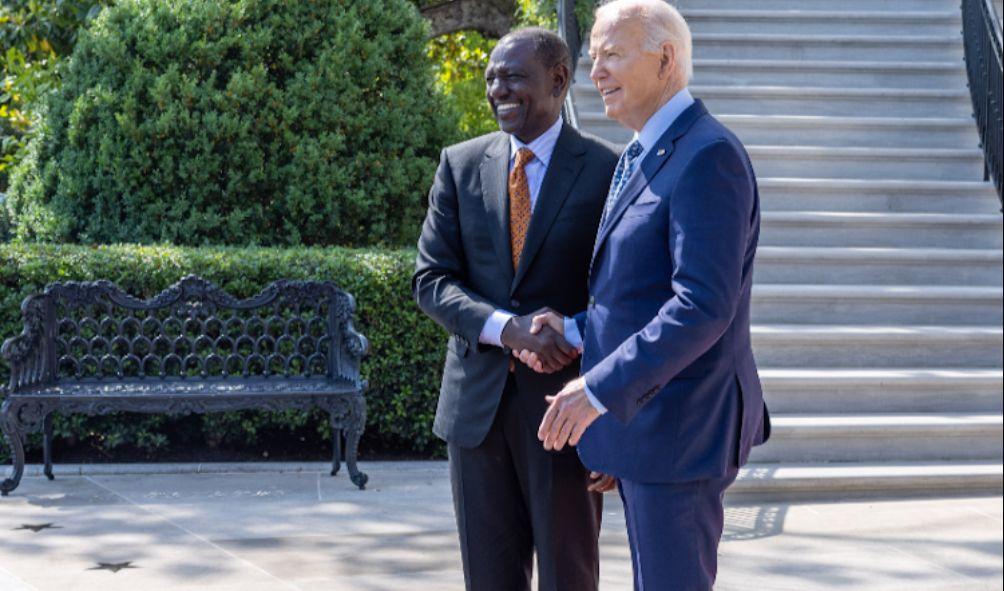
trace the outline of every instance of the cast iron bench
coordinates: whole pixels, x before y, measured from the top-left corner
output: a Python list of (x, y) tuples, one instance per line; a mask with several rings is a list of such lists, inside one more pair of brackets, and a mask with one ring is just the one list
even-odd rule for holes
[(13, 452), (13, 474), (0, 485), (4, 497), (18, 486), (25, 466), (24, 436), (41, 428), (44, 435), (44, 474), (52, 480), (52, 412), (103, 414), (119, 411), (182, 414), (249, 409), (271, 410), (320, 408), (330, 413), (334, 452), (331, 476), (339, 472), (342, 434), (345, 438), (345, 457), (351, 481), (362, 490), (369, 478), (356, 467), (358, 444), (365, 425), (365, 381), (360, 379), (359, 364), (368, 347), (367, 339), (353, 329), (354, 298), (330, 282), (276, 280), (252, 298), (239, 300), (199, 276), (189, 276), (147, 301), (129, 295), (109, 281), (52, 283), (40, 294), (29, 295), (22, 303), (23, 333), (4, 342), (0, 352), (10, 365), (11, 376), (0, 411), (0, 426)]

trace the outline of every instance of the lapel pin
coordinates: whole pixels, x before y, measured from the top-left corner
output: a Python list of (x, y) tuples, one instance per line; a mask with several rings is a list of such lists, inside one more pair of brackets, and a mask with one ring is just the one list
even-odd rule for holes
[(666, 151), (666, 149), (665, 148), (661, 148), (657, 151), (657, 155), (660, 156), (661, 156), (665, 155)]

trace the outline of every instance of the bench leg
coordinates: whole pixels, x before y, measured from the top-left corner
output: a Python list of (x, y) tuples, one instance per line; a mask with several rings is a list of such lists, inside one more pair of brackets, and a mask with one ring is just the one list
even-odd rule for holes
[(359, 442), (362, 432), (362, 428), (351, 428), (346, 433), (346, 461), (351, 481), (361, 490), (364, 489), (369, 477), (359, 470), (356, 464), (357, 460)]
[(367, 475), (359, 470), (357, 466), (358, 448), (360, 439), (366, 424), (366, 409), (364, 399), (360, 396), (352, 401), (352, 410), (347, 428), (345, 432), (346, 442), (346, 461), (351, 481), (361, 490), (365, 488), (368, 479)]
[(0, 426), (11, 450), (13, 465), (13, 471), (10, 477), (4, 480), (0, 486), (0, 496), (6, 496), (12, 491), (18, 487), (23, 474), (25, 462), (25, 454), (23, 444), (23, 435), (20, 430), (16, 428), (15, 423), (12, 418), (8, 415), (9, 409), (5, 406), (2, 413), (0, 413)]
[(333, 476), (337, 475), (340, 469), (340, 464), (342, 456), (342, 444), (341, 446), (342, 433), (341, 429), (333, 427), (332, 431), (333, 451), (332, 469), (330, 475)]
[(53, 418), (53, 416), (50, 412), (43, 420), (43, 449), (44, 473), (49, 481), (54, 480), (52, 461)]

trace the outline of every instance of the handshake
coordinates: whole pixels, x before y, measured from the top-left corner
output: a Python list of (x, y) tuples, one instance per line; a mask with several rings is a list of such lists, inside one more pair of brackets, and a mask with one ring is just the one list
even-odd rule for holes
[(579, 350), (569, 343), (564, 334), (564, 317), (550, 308), (544, 307), (528, 315), (512, 317), (505, 326), (501, 335), (501, 344), (511, 349), (513, 356), (538, 373), (553, 373), (566, 367), (579, 357)]

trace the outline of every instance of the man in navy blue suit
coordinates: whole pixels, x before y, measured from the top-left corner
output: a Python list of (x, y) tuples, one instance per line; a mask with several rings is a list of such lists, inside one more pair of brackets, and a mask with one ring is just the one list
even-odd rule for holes
[[(750, 301), (753, 261), (759, 235), (759, 200), (754, 174), (745, 148), (686, 88), (691, 76), (691, 37), (687, 24), (676, 9), (661, 0), (620, 0), (599, 7), (591, 36), (592, 79), (602, 95), (607, 115), (636, 132), (617, 165), (593, 250), (587, 310), (570, 319), (553, 312), (535, 318), (535, 329), (547, 324), (583, 348), (582, 374), (553, 396), (538, 433), (547, 450), (576, 444), (583, 463), (593, 472), (592, 490), (620, 489), (632, 553), (636, 590), (711, 590), (717, 571), (717, 549), (724, 525), (723, 495), (754, 447), (769, 437), (769, 422), (750, 342)], [(519, 352), (521, 359), (532, 367), (538, 364), (533, 353)]]

